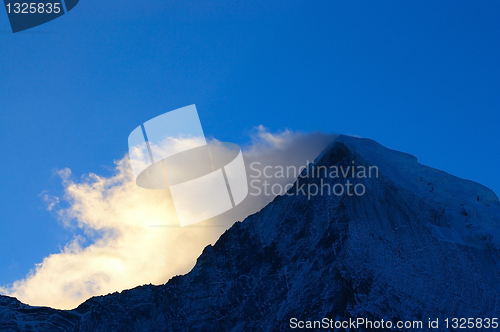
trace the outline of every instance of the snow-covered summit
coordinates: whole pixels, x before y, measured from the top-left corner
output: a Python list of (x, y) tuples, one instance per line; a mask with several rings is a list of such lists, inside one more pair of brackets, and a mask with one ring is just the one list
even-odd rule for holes
[(379, 167), (381, 179), (392, 183), (396, 186), (410, 191), (430, 204), (436, 204), (435, 208), (445, 215), (447, 222), (443, 224), (436, 224), (430, 221), (435, 236), (445, 241), (457, 242), (462, 244), (476, 246), (485, 246), (493, 245), (496, 249), (500, 248), (500, 225), (498, 221), (500, 205), (497, 195), (490, 189), (476, 182), (460, 178), (431, 167), (419, 164), (417, 158), (409, 154), (389, 149), (370, 139), (360, 138), (341, 135), (334, 144), (344, 144), (356, 158)]
[(389, 149), (370, 139), (341, 135), (334, 143), (343, 143), (358, 156), (382, 168), (387, 172), (386, 176), (407, 186), (415, 192), (425, 196), (429, 195), (438, 200), (457, 199), (465, 200), (473, 204), (478, 201), (487, 206), (492, 202), (499, 202), (497, 195), (490, 189), (478, 183), (451, 175), (443, 171), (434, 168), (419, 164), (418, 160), (415, 156), (402, 152)]
[[(73, 311), (61, 311), (43, 308), (38, 312), (9, 298), (0, 301), (0, 330), (23, 331), (28, 321), (33, 331), (289, 331), (292, 317), (302, 321), (315, 321), (323, 319), (344, 320), (359, 318), (397, 322), (402, 320), (427, 322), (439, 318), (442, 325), (432, 331), (450, 331), (442, 324), (445, 318), (494, 318), (500, 315), (500, 255), (499, 244), (500, 204), (496, 195), (484, 186), (420, 164), (414, 156), (388, 149), (371, 140), (340, 135), (309, 167), (341, 167), (369, 165), (378, 167), (378, 177), (354, 178), (347, 173), (347, 177), (308, 177), (299, 179), (292, 191), (301, 185), (333, 185), (354, 181), (366, 187), (364, 195), (285, 195), (277, 197), (261, 211), (235, 224), (212, 246), (207, 246), (190, 273), (173, 278), (163, 286), (143, 286), (130, 290), (90, 299)], [(358, 331), (370, 331), (365, 326)]]

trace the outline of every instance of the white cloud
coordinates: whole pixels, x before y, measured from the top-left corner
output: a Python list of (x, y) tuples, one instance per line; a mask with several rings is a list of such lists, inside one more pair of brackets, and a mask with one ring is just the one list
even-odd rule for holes
[[(236, 208), (210, 220), (185, 228), (179, 227), (173, 204), (166, 190), (149, 190), (138, 187), (135, 183), (127, 155), (117, 163), (114, 176), (106, 177), (90, 174), (79, 181), (72, 180), (70, 169), (60, 171), (65, 193), (63, 200), (70, 204), (68, 208), (58, 208), (59, 199), (44, 192), (42, 196), (50, 209), (56, 210), (66, 227), (76, 227), (84, 231), (85, 237), (77, 236), (60, 252), (48, 256), (23, 279), (0, 289), (2, 293), (13, 296), (30, 305), (41, 305), (64, 309), (73, 308), (88, 298), (145, 284), (163, 284), (173, 276), (186, 273), (192, 268), (204, 247), (215, 242), (221, 234), (235, 222), (259, 210), (274, 197), (250, 195)], [(298, 167), (314, 159), (336, 136), (318, 133), (308, 134), (286, 131), (273, 134), (260, 125), (251, 136), (251, 143), (243, 149), (248, 172), (250, 162), (259, 161), (262, 167), (266, 165), (293, 165)], [(273, 181), (290, 182), (294, 179), (277, 179)]]

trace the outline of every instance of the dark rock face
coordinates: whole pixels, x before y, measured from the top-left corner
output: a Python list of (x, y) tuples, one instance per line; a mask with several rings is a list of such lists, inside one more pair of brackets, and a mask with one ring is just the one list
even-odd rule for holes
[(0, 331), (72, 331), (76, 322), (79, 320), (79, 316), (72, 312), (43, 307), (31, 307), (20, 302), (15, 298), (4, 296), (0, 296)]
[[(29, 307), (12, 298), (0, 297), (0, 331), (289, 331), (291, 318), (302, 320), (320, 320), (324, 317), (339, 320), (361, 317), (373, 320), (421, 320), (426, 331), (428, 319), (462, 317), (494, 318), (500, 316), (500, 202), (492, 191), (480, 185), (419, 164), (415, 157), (387, 149), (370, 140), (341, 136), (310, 167), (326, 166), (373, 165), (378, 167), (378, 178), (300, 178), (290, 192), (296, 192), (297, 186), (310, 184), (360, 182), (367, 190), (363, 196), (352, 195), (280, 196), (261, 211), (236, 224), (223, 234), (215, 245), (206, 247), (192, 271), (186, 275), (175, 277), (163, 286), (143, 286), (130, 290), (90, 299), (72, 311)], [(441, 322), (439, 330), (448, 331)], [(371, 328), (360, 327), (361, 332)]]

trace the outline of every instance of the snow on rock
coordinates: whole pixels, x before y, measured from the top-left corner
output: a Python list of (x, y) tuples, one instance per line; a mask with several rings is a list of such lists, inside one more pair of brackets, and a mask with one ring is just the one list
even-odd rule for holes
[[(462, 317), (494, 318), (500, 315), (500, 203), (495, 193), (481, 185), (420, 164), (414, 156), (388, 149), (369, 139), (341, 136), (308, 167), (377, 166), (379, 176), (370, 178), (301, 178), (296, 185), (327, 182), (331, 185), (348, 181), (363, 184), (367, 190), (363, 196), (352, 195), (280, 196), (259, 212), (236, 224), (223, 234), (215, 245), (206, 247), (190, 274), (172, 278), (167, 284), (160, 286), (144, 286), (114, 294), (91, 298), (72, 312), (26, 306), (12, 298), (0, 297), (0, 330), (7, 331), (289, 331), (291, 318), (302, 320), (320, 320), (324, 317), (341, 320), (360, 317), (376, 320), (422, 320), (425, 325), (428, 319)], [(449, 331), (442, 325), (433, 331)]]

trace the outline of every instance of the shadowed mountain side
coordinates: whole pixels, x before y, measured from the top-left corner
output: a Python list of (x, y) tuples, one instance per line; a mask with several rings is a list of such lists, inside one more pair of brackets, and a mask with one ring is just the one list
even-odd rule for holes
[(214, 246), (207, 246), (192, 271), (186, 275), (173, 278), (163, 286), (144, 286), (121, 292), (89, 299), (75, 310), (65, 311), (25, 306), (13, 299), (4, 297), (0, 303), (0, 328), (7, 331), (156, 331), (288, 331), (291, 317), (301, 320), (320, 320), (324, 317), (341, 320), (359, 317), (397, 321), (402, 320), (422, 320), (451, 317), (494, 317), (500, 315), (500, 254), (500, 204), (496, 195), (486, 187), (419, 164), (414, 156), (388, 149), (371, 140), (341, 136), (309, 166), (309, 171), (320, 166), (346, 168), (351, 165), (378, 166), (378, 177), (364, 178), (301, 178), (289, 192), (294, 193), (302, 184), (345, 184), (349, 181), (363, 184), (366, 189), (365, 195), (317, 195), (309, 198), (304, 195), (279, 196), (259, 212), (236, 224), (223, 234)]

